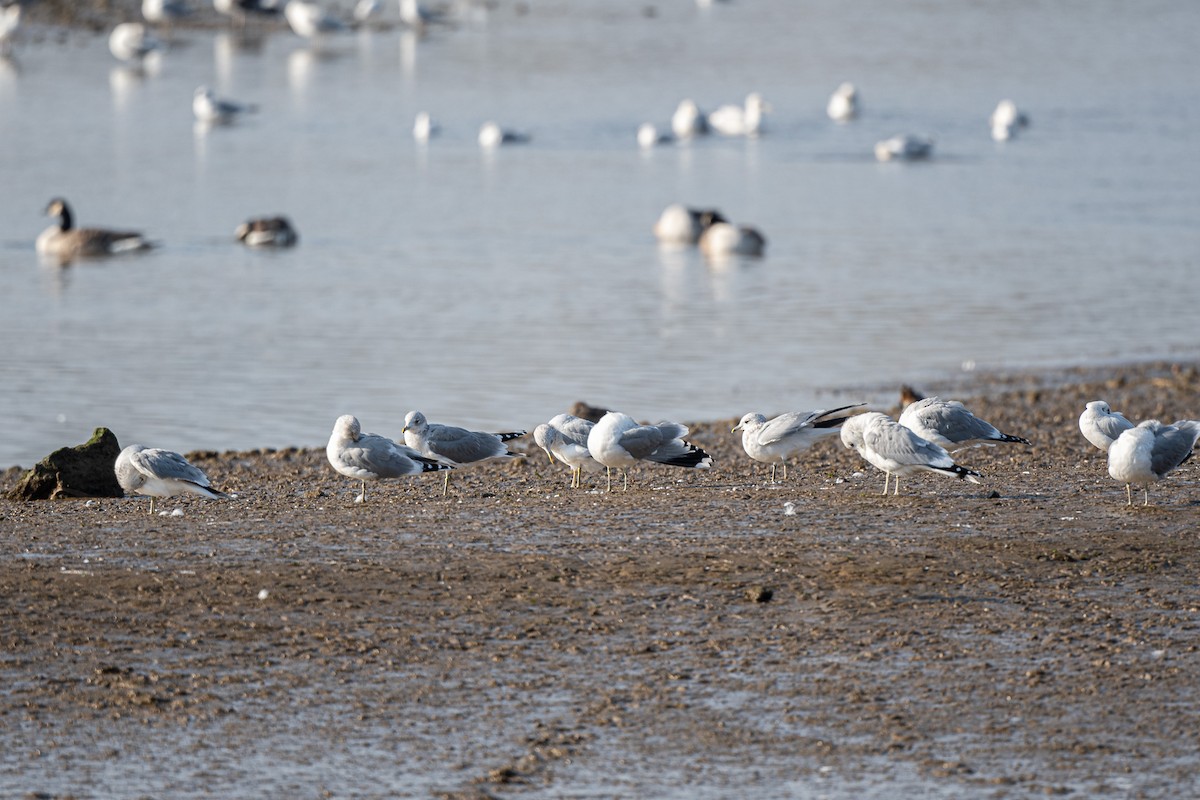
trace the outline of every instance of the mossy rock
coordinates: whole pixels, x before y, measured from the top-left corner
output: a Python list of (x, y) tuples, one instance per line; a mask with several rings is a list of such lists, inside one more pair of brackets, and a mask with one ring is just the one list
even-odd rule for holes
[(51, 453), (25, 475), (7, 497), (12, 500), (33, 500), (90, 497), (123, 497), (123, 492), (116, 479), (114, 465), (121, 449), (116, 437), (108, 428), (97, 428), (89, 441), (81, 445), (61, 448)]

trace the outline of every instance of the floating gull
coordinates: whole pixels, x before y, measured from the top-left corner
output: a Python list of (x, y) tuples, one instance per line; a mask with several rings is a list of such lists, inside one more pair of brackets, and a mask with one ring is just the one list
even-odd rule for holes
[(977, 442), (994, 442), (1032, 444), (1027, 439), (1002, 433), (992, 425), (974, 416), (961, 402), (943, 400), (937, 397), (930, 397), (908, 404), (897, 421), (921, 437), (947, 450)]
[(141, 9), (143, 18), (150, 23), (165, 28), (169, 35), (170, 27), (177, 21), (182, 19), (191, 13), (187, 3), (182, 0), (143, 0)]
[(992, 137), (997, 142), (1006, 141), (1016, 136), (1019, 129), (1028, 126), (1029, 120), (1027, 116), (1019, 111), (1014, 102), (1008, 99), (1001, 100), (988, 118)]
[(114, 57), (123, 62), (141, 64), (147, 55), (161, 48), (161, 42), (141, 23), (126, 22), (117, 25), (110, 34), (108, 41), (110, 51)]
[(653, 227), (654, 234), (661, 243), (674, 245), (695, 244), (706, 229), (714, 224), (726, 221), (716, 209), (692, 209), (679, 204), (672, 204), (663, 211)]
[(418, 142), (427, 142), (440, 131), (440, 126), (433, 120), (428, 112), (422, 111), (415, 116), (413, 128), (413, 137)]
[(505, 144), (516, 144), (529, 142), (531, 137), (527, 134), (504, 129), (497, 123), (489, 120), (482, 125), (478, 135), (478, 141), (481, 147), (490, 149)]
[(826, 110), (829, 117), (838, 122), (845, 122), (856, 117), (859, 109), (857, 90), (853, 83), (843, 82), (834, 92), (829, 99)]
[(630, 417), (622, 413), (610, 411), (595, 424), (588, 436), (587, 448), (593, 459), (606, 467), (608, 491), (611, 491), (611, 468), (621, 469), (624, 476), (624, 489), (628, 489), (627, 468), (641, 460), (689, 468), (709, 468), (714, 461), (706, 452), (682, 439), (688, 432), (688, 427), (672, 422), (661, 422), (656, 425), (640, 425)]
[(708, 133), (708, 127), (705, 115), (700, 110), (695, 102), (689, 98), (681, 101), (673, 115), (671, 125), (674, 135), (679, 138), (684, 139)]
[(863, 459), (885, 473), (885, 496), (892, 475), (897, 476), (894, 494), (898, 494), (900, 476), (926, 471), (956, 476), (977, 484), (980, 473), (958, 465), (945, 449), (926, 440), (879, 412), (868, 412), (847, 419), (841, 427), (841, 439), (845, 447), (855, 449)]
[(448, 15), (442, 11), (428, 8), (417, 0), (399, 0), (399, 11), (401, 21), (406, 25), (418, 31), (423, 31), (431, 25), (444, 24), (451, 24)]
[(213, 0), (213, 5), (216, 11), (231, 18), (232, 22), (244, 27), (249, 17), (272, 18), (279, 14), (286, 0)]
[(1158, 420), (1147, 420), (1120, 433), (1108, 449), (1108, 470), (1111, 477), (1126, 484), (1128, 505), (1132, 505), (1131, 484), (1140, 484), (1144, 492), (1144, 505), (1148, 505), (1148, 485), (1161, 479), (1190, 458), (1200, 436), (1200, 422), (1185, 419), (1166, 426)]
[(426, 472), (444, 470), (448, 472), (453, 467), (425, 456), (408, 447), (376, 434), (362, 433), (359, 421), (353, 415), (343, 415), (336, 420), (326, 450), (327, 459), (339, 474), (362, 481), (362, 493), (355, 502), (366, 502), (366, 481), (422, 474)]
[(672, 142), (674, 138), (670, 135), (665, 133), (661, 133), (653, 123), (645, 122), (640, 125), (637, 131), (636, 138), (640, 147), (644, 149), (650, 149), (658, 145)]
[(196, 88), (194, 92), (192, 107), (195, 118), (200, 122), (215, 124), (225, 124), (231, 122), (234, 118), (243, 113), (255, 111), (257, 107), (251, 104), (242, 104), (219, 98), (215, 94), (209, 87), (203, 85)]
[(327, 33), (333, 33), (343, 30), (345, 26), (340, 19), (326, 11), (319, 3), (305, 0), (288, 0), (284, 8), (284, 15), (293, 32), (300, 36), (310, 39), (315, 38)]
[[(510, 451), (504, 443), (527, 434), (524, 430), (501, 433), (491, 433), (471, 431), (463, 428), (428, 422), (425, 416), (419, 411), (410, 411), (405, 418), (403, 432), (406, 444), (426, 456), (457, 467), (489, 461), (524, 457), (523, 453)], [(443, 495), (447, 495), (450, 476), (447, 472)]]
[(1106, 401), (1098, 400), (1087, 403), (1084, 411), (1079, 418), (1079, 428), (1089, 442), (1102, 451), (1107, 452), (1112, 444), (1123, 432), (1135, 426), (1119, 412), (1113, 412)]
[(559, 414), (546, 423), (538, 425), (533, 431), (534, 442), (545, 451), (552, 462), (556, 459), (571, 467), (572, 475), (571, 488), (580, 488), (582, 470), (596, 471), (603, 466), (590, 456), (587, 446), (587, 439), (595, 423), (569, 414)]
[(40, 256), (55, 259), (64, 263), (80, 257), (104, 256), (129, 251), (147, 249), (153, 246), (141, 233), (94, 228), (74, 228), (71, 210), (63, 198), (54, 198), (44, 212), (49, 216), (58, 216), (58, 222), (45, 229), (36, 239), (36, 251)]
[(778, 464), (783, 464), (783, 480), (787, 478), (788, 459), (809, 448), (819, 440), (837, 432), (837, 428), (850, 416), (844, 412), (864, 405), (860, 403), (828, 410), (822, 410), (786, 413), (769, 420), (760, 413), (746, 413), (730, 432), (742, 431), (742, 445), (748, 456), (755, 460), (771, 464), (771, 482), (775, 483), (775, 471)]
[(898, 135), (876, 143), (874, 149), (875, 155), (878, 161), (903, 160), (923, 160), (931, 157), (934, 143), (932, 137), (921, 137), (913, 135)]
[(743, 106), (730, 104), (721, 106), (707, 116), (708, 127), (725, 136), (757, 136), (762, 130), (765, 113), (772, 110), (760, 93), (752, 92), (746, 98)]
[(286, 216), (275, 216), (249, 219), (239, 225), (236, 231), (236, 238), (245, 245), (253, 247), (289, 247), (295, 245), (298, 241), (298, 235)]
[(123, 449), (117, 458), (114, 467), (116, 477), (124, 492), (150, 496), (150, 514), (154, 515), (155, 497), (165, 498), (186, 493), (196, 494), (211, 499), (226, 497), (224, 493), (211, 488), (210, 481), (203, 471), (191, 464), (180, 454), (172, 451), (154, 448), (148, 449), (138, 443)]
[(724, 221), (718, 221), (706, 227), (700, 236), (698, 243), (702, 253), (712, 258), (719, 258), (737, 255), (763, 256), (767, 239), (756, 229), (745, 225), (738, 226)]

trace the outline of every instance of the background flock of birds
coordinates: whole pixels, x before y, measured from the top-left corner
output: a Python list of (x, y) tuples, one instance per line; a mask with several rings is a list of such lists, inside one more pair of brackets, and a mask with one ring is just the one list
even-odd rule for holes
[[(358, 0), (350, 18), (344, 18), (317, 0), (212, 0), (213, 8), (241, 28), (261, 20), (283, 19), (295, 34), (316, 43), (356, 27), (376, 24), (397, 10), (400, 23), (421, 33), (436, 25), (453, 25), (454, 17), (445, 9), (431, 8), (415, 0)], [(706, 114), (692, 98), (680, 101), (665, 129), (651, 122), (642, 123), (635, 134), (638, 145), (645, 149), (713, 134), (731, 137), (754, 137), (762, 134), (771, 106), (759, 92), (750, 92), (742, 104), (725, 104)], [(660, 241), (670, 245), (697, 245), (706, 257), (762, 256), (767, 238), (753, 226), (732, 224), (714, 209), (691, 209), (674, 205), (665, 211), (653, 230)], [(93, 257), (149, 248), (154, 244), (139, 232), (75, 227), (67, 203), (58, 197), (46, 211), (59, 221), (37, 239), (38, 254), (64, 263), (79, 257)], [(122, 22), (113, 28), (107, 39), (113, 57), (140, 69), (145, 62), (167, 46), (172, 26), (194, 13), (187, 0), (142, 0), (141, 13), (145, 22)], [(225, 125), (256, 109), (255, 105), (218, 97), (207, 85), (196, 87), (191, 105), (198, 125)], [(286, 216), (268, 216), (249, 219), (237, 230), (237, 239), (250, 246), (292, 246), (299, 238)], [(877, 142), (873, 152), (879, 161), (930, 159), (934, 148), (933, 137), (903, 133)], [(1000, 101), (988, 120), (993, 140), (1008, 141), (1030, 122), (1010, 99)], [(848, 81), (835, 88), (824, 110), (837, 123), (849, 123), (861, 113), (859, 90)], [(531, 141), (530, 135), (487, 120), (478, 131), (479, 146), (489, 148)], [(22, 5), (36, 0), (0, 0), (0, 52), (7, 51), (20, 24)], [(442, 128), (426, 110), (415, 117), (412, 132), (417, 142), (429, 142)]]
[[(953, 453), (978, 444), (1032, 444), (1028, 439), (1004, 433), (957, 402), (929, 396), (907, 404), (897, 420), (877, 411), (858, 412), (863, 403), (833, 409), (786, 413), (771, 419), (755, 412), (744, 415), (731, 431), (741, 432), (743, 449), (752, 460), (771, 465), (771, 483), (781, 465), (785, 481), (789, 462), (824, 438), (839, 433), (842, 444), (885, 474), (884, 496), (894, 479), (893, 494), (898, 494), (900, 477), (927, 471), (979, 483), (980, 472), (957, 463)], [(490, 433), (430, 422), (419, 410), (405, 415), (402, 443), (363, 430), (356, 416), (344, 415), (336, 420), (326, 448), (326, 457), (335, 471), (362, 484), (355, 502), (366, 502), (366, 482), (444, 471), (443, 495), (448, 494), (451, 470), (527, 456), (509, 449), (508, 442), (526, 435), (526, 430)], [(532, 438), (550, 459), (571, 468), (571, 488), (582, 488), (582, 471), (606, 470), (606, 490), (612, 492), (612, 469), (619, 470), (628, 491), (628, 468), (642, 462), (686, 468), (711, 469), (714, 459), (701, 448), (685, 440), (689, 428), (676, 422), (641, 424), (621, 412), (589, 409), (590, 419), (563, 413), (536, 427)], [(1168, 425), (1152, 419), (1136, 425), (1101, 400), (1089, 402), (1077, 423), (1086, 440), (1107, 454), (1109, 476), (1127, 486), (1127, 505), (1132, 505), (1132, 485), (1141, 485), (1148, 506), (1148, 487), (1191, 458), (1200, 436), (1200, 421), (1180, 420)], [(213, 499), (226, 496), (213, 488), (207, 476), (178, 453), (131, 444), (122, 451), (114, 464), (118, 481), (126, 492), (151, 496), (150, 514), (154, 514), (154, 498), (192, 493)]]

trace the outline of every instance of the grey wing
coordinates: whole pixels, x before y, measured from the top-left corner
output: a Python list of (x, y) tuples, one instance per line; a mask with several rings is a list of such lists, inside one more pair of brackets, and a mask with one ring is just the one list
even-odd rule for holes
[(1111, 413), (1106, 415), (1099, 415), (1095, 420), (1096, 427), (1106, 436), (1111, 440), (1115, 440), (1123, 432), (1134, 427), (1133, 423), (1119, 413)]
[(1183, 429), (1173, 426), (1166, 426), (1156, 433), (1151, 454), (1151, 469), (1156, 474), (1162, 476), (1179, 466), (1190, 457), (1197, 439), (1195, 430)]
[(660, 426), (637, 426), (621, 433), (618, 444), (635, 458), (642, 459), (650, 455), (667, 441), (675, 437), (666, 436)]
[(344, 452), (344, 459), (350, 464), (383, 477), (396, 477), (422, 471), (416, 460), (427, 460), (414, 450), (382, 436), (374, 434), (362, 434), (354, 446), (347, 447)]
[(594, 426), (594, 422), (576, 417), (571, 418), (560, 422), (557, 429), (565, 440), (586, 447), (588, 436)]
[(978, 439), (1000, 439), (1004, 435), (991, 424), (976, 417), (960, 403), (951, 402), (941, 405), (931, 406), (920, 415), (925, 425), (935, 429), (952, 442), (960, 443)]
[(763, 445), (774, 443), (794, 434), (805, 428), (811, 428), (813, 422), (821, 412), (810, 411), (808, 412), (788, 412), (766, 422), (760, 430), (757, 437), (759, 443)]
[(131, 455), (131, 460), (138, 470), (150, 476), (160, 478), (187, 481), (203, 487), (210, 487), (210, 481), (203, 471), (191, 464), (181, 455), (172, 451), (153, 448), (139, 451)]
[(948, 467), (953, 465), (953, 460), (943, 448), (922, 438), (905, 427), (895, 424), (890, 425), (871, 425), (864, 432), (864, 441), (868, 447), (884, 457), (903, 465)]
[(469, 431), (463, 428), (430, 424), (427, 442), (429, 448), (438, 455), (454, 462), (464, 464), (508, 454), (508, 448), (493, 434)]

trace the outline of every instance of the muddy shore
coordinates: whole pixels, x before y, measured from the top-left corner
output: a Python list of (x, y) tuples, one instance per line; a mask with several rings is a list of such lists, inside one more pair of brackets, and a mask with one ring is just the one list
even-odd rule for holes
[[(921, 389), (962, 398), (978, 414), (1035, 445), (974, 449), (959, 458), (986, 475), (982, 487), (934, 476), (905, 480), (899, 497), (880, 497), (883, 477), (834, 440), (819, 444), (779, 486), (742, 453), (730, 419), (693, 426), (692, 438), (718, 460), (712, 472), (649, 467), (632, 471), (629, 493), (603, 493), (603, 476), (578, 491), (538, 453), (523, 462), (455, 474), (447, 499), (437, 477), (373, 485), (366, 504), (354, 504), (356, 485), (332, 472), (319, 449), (191, 455), (233, 499), (175, 498), (161, 504), (183, 516), (149, 516), (147, 499), (0, 503), (0, 677), (0, 795), (14, 797), (551, 797), (1035, 797), (1180, 797), (1200, 794), (1200, 754), (1194, 730), (1200, 709), (1199, 479), (1190, 463), (1150, 490), (1151, 506), (1125, 507), (1125, 493), (1074, 426), (1085, 402), (1102, 397), (1132, 418), (1200, 417), (1199, 365), (1158, 363), (1056, 376), (1006, 376), (990, 382)], [(11, 469), (0, 476), (5, 491), (20, 477)]]

